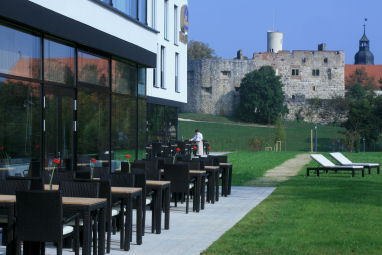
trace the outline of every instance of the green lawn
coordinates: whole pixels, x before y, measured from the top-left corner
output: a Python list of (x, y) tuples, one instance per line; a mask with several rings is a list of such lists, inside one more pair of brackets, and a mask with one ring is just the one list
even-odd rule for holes
[(279, 165), (285, 161), (296, 156), (299, 152), (271, 152), (262, 151), (258, 152), (239, 152), (228, 154), (228, 162), (233, 163), (234, 171), (233, 170), (232, 186), (245, 186), (249, 181), (254, 180), (258, 178), (263, 176), (266, 170), (271, 169)]
[[(203, 134), (205, 139), (209, 141), (213, 151), (250, 151), (249, 140), (255, 136), (264, 138), (267, 141), (273, 141), (272, 137), (274, 133), (274, 129), (272, 126), (268, 127), (260, 126), (249, 126), (246, 124), (236, 122), (226, 117), (201, 114), (179, 114), (179, 117), (204, 121), (217, 122), (215, 123), (179, 121), (179, 137), (189, 138), (194, 135), (194, 131), (197, 127)], [(287, 151), (310, 151), (310, 131), (313, 127), (312, 123), (285, 122), (285, 126), (287, 139), (286, 144), (283, 144), (283, 150), (286, 146)], [(318, 125), (318, 151), (331, 151), (331, 145), (344, 135), (340, 134), (346, 130), (339, 127)]]
[[(353, 179), (350, 172), (322, 174), (319, 178), (314, 175), (306, 177), (306, 167), (304, 167), (300, 174), (283, 183), (264, 201), (250, 212), (237, 224), (211, 246), (202, 254), (314, 254), (318, 255), (329, 254), (382, 254), (382, 175), (377, 175), (375, 171), (363, 179), (359, 172)], [(381, 153), (348, 153), (347, 156), (354, 162), (377, 162), (382, 163)], [(309, 165), (316, 165), (312, 161)]]

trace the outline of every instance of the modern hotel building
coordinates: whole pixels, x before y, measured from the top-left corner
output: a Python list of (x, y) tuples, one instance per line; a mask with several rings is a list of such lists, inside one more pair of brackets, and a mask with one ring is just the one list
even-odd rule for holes
[(42, 170), (50, 166), (53, 158), (61, 158), (61, 168), (76, 171), (81, 163), (88, 163), (92, 157), (114, 170), (127, 153), (134, 158), (144, 157), (144, 149), (148, 141), (158, 139), (164, 140), (177, 138), (177, 127), (178, 107), (187, 101), (187, 45), (188, 15), (187, 0), (2, 0), (0, 4), (0, 163), (1, 175), (40, 175)]

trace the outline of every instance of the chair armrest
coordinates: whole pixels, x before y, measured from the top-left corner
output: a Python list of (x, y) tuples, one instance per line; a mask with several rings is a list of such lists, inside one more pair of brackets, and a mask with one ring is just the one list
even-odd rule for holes
[(79, 213), (75, 213), (75, 214), (69, 217), (67, 217), (63, 220), (63, 224), (64, 224), (68, 223), (76, 218), (79, 218), (80, 216), (80, 214)]

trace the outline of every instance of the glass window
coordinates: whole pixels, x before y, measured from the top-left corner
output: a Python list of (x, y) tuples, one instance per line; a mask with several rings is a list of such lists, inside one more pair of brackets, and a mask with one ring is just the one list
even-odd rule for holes
[(138, 8), (139, 14), (138, 18), (141, 23), (147, 24), (147, 19), (146, 15), (147, 7), (146, 9), (147, 1), (148, 0), (137, 0), (139, 1), (138, 4), (139, 4)]
[(178, 92), (179, 92), (179, 55), (177, 52), (175, 55), (175, 91)]
[(52, 81), (66, 84), (71, 85), (74, 83), (74, 72), (75, 60), (74, 62), (75, 53), (74, 48), (45, 39), (44, 42), (44, 79), (48, 81)]
[(144, 98), (140, 97), (139, 99), (138, 97), (138, 159), (142, 159), (146, 157), (145, 153), (145, 149), (147, 142), (148, 136), (147, 138), (148, 132), (147, 134), (148, 129), (146, 117), (147, 113), (147, 105), (146, 98)]
[(114, 7), (122, 12), (135, 19), (137, 19), (137, 0), (113, 0), (113, 7)]
[(178, 119), (178, 108), (176, 107), (169, 106), (165, 106), (165, 113), (164, 118), (165, 116), (165, 121), (166, 127), (165, 125), (166, 137), (170, 140), (175, 140), (177, 139)]
[(26, 33), (1, 25), (0, 26), (0, 73), (3, 73), (12, 75), (25, 77), (39, 79), (40, 77), (40, 69), (41, 43), (40, 38), (36, 36)]
[(104, 86), (108, 86), (108, 76), (109, 78), (108, 69), (108, 60), (94, 55), (79, 51), (78, 54), (78, 80), (85, 83), (99, 85)]
[(139, 68), (138, 71), (138, 95), (141, 96), (145, 96), (146, 94), (146, 68)]
[(63, 169), (72, 170), (72, 160), (73, 152), (72, 154), (73, 114), (73, 108), (74, 88), (66, 88), (58, 86), (53, 86), (45, 85), (44, 89), (45, 93), (45, 103), (46, 101), (45, 116), (46, 127), (45, 136), (45, 156), (44, 167), (51, 167), (53, 158), (59, 158), (62, 160), (60, 165)]
[(165, 83), (165, 47), (161, 46), (160, 67), (160, 78), (161, 88), (166, 88)]
[(156, 29), (156, 0), (152, 0), (152, 15), (151, 13), (152, 17), (152, 28)]
[(138, 71), (136, 66), (123, 62), (115, 60), (112, 60), (112, 91), (115, 92), (131, 95), (136, 95), (137, 79), (137, 73)]
[(112, 149), (114, 156), (115, 161), (114, 165), (117, 164), (116, 168), (120, 168), (120, 163), (122, 160), (126, 160), (125, 155), (129, 154), (133, 160), (135, 158), (136, 146), (136, 97), (134, 97), (118, 94), (113, 94), (112, 97), (112, 139)]
[(39, 162), (40, 157), (41, 111), (40, 84), (17, 80), (0, 78), (0, 168), (9, 169), (0, 172), (3, 175), (18, 175), (22, 176), (28, 174), (28, 169), (34, 169), (30, 165), (34, 162)]
[(164, 38), (167, 39), (168, 39), (168, 0), (164, 0)]
[(175, 4), (174, 9), (174, 44), (178, 45), (178, 8)]
[(90, 159), (93, 158), (107, 161), (109, 152), (109, 94), (106, 89), (94, 89), (87, 85), (80, 85), (78, 91), (77, 100), (78, 102), (77, 119), (78, 159), (79, 164), (84, 163), (89, 163)]

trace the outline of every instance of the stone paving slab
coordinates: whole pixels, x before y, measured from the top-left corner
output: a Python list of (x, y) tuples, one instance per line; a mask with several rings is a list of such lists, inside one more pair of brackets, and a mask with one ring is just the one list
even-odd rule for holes
[[(164, 254), (169, 255), (190, 255), (199, 254), (208, 247), (223, 234), (233, 226), (253, 208), (256, 206), (274, 191), (275, 187), (232, 187), (232, 194), (227, 197), (220, 197), (220, 200), (214, 204), (206, 204), (206, 208), (199, 213), (192, 212), (192, 209), (187, 215), (185, 212), (185, 204), (178, 205), (177, 209), (172, 204), (170, 216), (170, 230), (162, 230), (162, 234), (152, 234), (150, 230), (151, 222), (151, 212), (147, 210), (146, 230), (142, 245), (135, 245), (135, 231), (133, 234), (133, 242), (130, 250), (128, 254), (145, 255), (149, 255), (153, 254), (158, 255)], [(119, 250), (119, 233), (112, 235), (112, 245), (111, 254), (116, 255), (123, 254), (127, 254), (127, 252)], [(47, 255), (56, 254), (56, 250), (52, 247), (46, 250)], [(69, 255), (75, 254), (67, 249), (62, 254)], [(5, 247), (0, 247), (0, 254), (5, 254)], [(190, 202), (190, 208), (192, 208), (192, 200)]]

